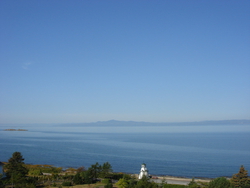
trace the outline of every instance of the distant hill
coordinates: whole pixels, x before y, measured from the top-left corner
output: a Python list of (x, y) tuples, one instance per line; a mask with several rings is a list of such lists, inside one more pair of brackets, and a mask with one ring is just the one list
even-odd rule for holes
[(110, 120), (108, 121), (102, 121), (87, 123), (73, 123), (61, 124), (57, 124), (57, 126), (157, 126), (179, 126), (177, 125), (185, 126), (194, 125), (198, 126), (207, 125), (250, 125), (250, 120), (228, 120), (210, 121), (205, 121), (187, 122), (162, 122), (158, 123), (148, 122), (127, 121)]

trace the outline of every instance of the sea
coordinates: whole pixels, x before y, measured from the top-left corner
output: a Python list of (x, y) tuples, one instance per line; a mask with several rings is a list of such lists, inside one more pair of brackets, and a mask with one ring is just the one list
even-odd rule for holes
[[(82, 124), (60, 124), (0, 125), (0, 162), (7, 162), (15, 151), (21, 152), (27, 164), (46, 164), (66, 168), (72, 167), (76, 168), (84, 166), (86, 169), (97, 162), (102, 165), (105, 162), (110, 162), (114, 172), (119, 172), (135, 174), (139, 174), (142, 163), (145, 163), (151, 175), (157, 175), (196, 178), (214, 178), (223, 176), (230, 177), (237, 172), (242, 164), (246, 170), (250, 171), (250, 125), (189, 125), (167, 125), (149, 124), (117, 125), (113, 121), (110, 125), (108, 122), (103, 124), (98, 123)], [(4, 131), (11, 128), (18, 129), (27, 129), (27, 131)]]

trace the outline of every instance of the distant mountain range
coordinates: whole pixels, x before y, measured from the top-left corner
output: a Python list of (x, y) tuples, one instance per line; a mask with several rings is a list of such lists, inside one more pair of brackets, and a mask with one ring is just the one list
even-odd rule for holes
[(86, 123), (71, 123), (45, 124), (38, 123), (36, 124), (0, 124), (0, 126), (15, 126), (15, 127), (20, 125), (25, 126), (29, 126), (33, 125), (40, 126), (46, 125), (63, 126), (72, 126), (76, 127), (85, 126), (187, 126), (194, 125), (192, 126), (212, 125), (249, 125), (250, 127), (250, 120), (244, 119), (240, 120), (215, 120), (205, 121), (185, 122), (154, 122), (134, 121), (122, 121), (116, 120), (102, 121)]
[(58, 126), (175, 126), (182, 125), (180, 126), (191, 125), (195, 125), (199, 126), (206, 125), (250, 125), (250, 120), (228, 120), (210, 121), (205, 121), (187, 122), (162, 122), (158, 123), (148, 122), (127, 121), (110, 120), (108, 121), (102, 121), (87, 123), (72, 123), (62, 124), (58, 124)]

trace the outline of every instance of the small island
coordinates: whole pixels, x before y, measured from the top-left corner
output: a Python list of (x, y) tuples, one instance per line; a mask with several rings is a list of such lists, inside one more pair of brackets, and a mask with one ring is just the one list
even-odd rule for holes
[(23, 129), (6, 129), (3, 131), (27, 131), (29, 130)]

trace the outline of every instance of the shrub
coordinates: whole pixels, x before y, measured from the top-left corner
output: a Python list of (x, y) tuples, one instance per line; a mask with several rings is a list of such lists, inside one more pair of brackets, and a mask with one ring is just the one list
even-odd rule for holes
[(58, 184), (54, 183), (53, 182), (52, 187), (56, 187), (57, 185)]
[(73, 181), (73, 183), (76, 184), (83, 184), (83, 180), (80, 173), (78, 173), (74, 176)]
[(220, 177), (216, 178), (213, 180), (208, 184), (208, 188), (229, 188), (230, 186), (230, 181), (228, 180), (224, 177)]
[(167, 188), (185, 188), (188, 186), (183, 185), (169, 184), (164, 184), (164, 186), (162, 187)]
[(28, 175), (29, 173), (29, 175), (38, 176), (42, 174), (40, 170), (38, 169), (29, 169)]
[(111, 180), (109, 179), (102, 179), (102, 183), (107, 184), (111, 182)]
[(124, 177), (122, 176), (125, 174), (121, 173), (113, 173), (112, 175), (111, 173), (111, 178), (115, 180), (118, 180)]
[(71, 182), (64, 182), (63, 181), (62, 186), (71, 186), (72, 185)]
[(113, 184), (111, 183), (109, 183), (105, 185), (104, 188), (113, 188)]

